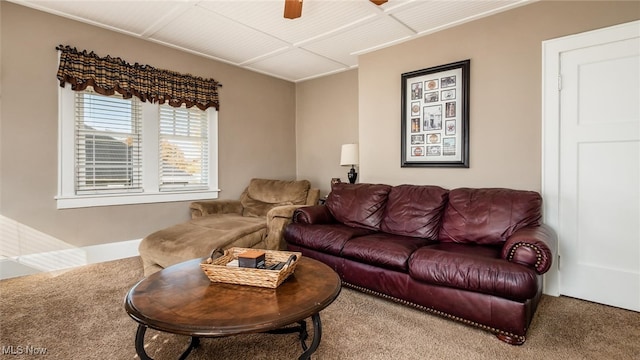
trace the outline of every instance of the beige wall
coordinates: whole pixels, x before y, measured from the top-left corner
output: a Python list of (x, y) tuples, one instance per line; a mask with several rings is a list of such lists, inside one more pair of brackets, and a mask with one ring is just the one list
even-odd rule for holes
[(57, 68), (57, 45), (61, 44), (94, 51), (101, 56), (118, 56), (131, 63), (136, 62), (185, 73), (214, 78), (223, 84), (220, 94), (219, 131), (219, 182), (222, 198), (237, 198), (251, 177), (294, 179), (296, 175), (295, 152), (295, 84), (121, 34), (1, 1), (1, 75), (2, 97), (0, 138), (0, 170), (2, 177), (0, 184), (0, 214), (75, 246), (82, 246), (141, 238), (153, 231), (189, 219), (188, 202), (56, 210), (57, 173), (58, 85), (55, 75)]
[[(360, 121), (359, 136), (361, 147), (362, 180), (367, 182), (433, 184), (449, 188), (462, 186), (485, 187), (494, 186), (541, 190), (541, 41), (637, 19), (640, 14), (638, 2), (562, 2), (552, 1), (532, 4), (466, 24), (360, 57), (359, 62)], [(470, 84), (470, 169), (423, 168), (400, 168), (400, 75), (405, 72), (431, 67), (471, 58)]]
[[(552, 1), (532, 4), (445, 30), (388, 48), (360, 56), (358, 73), (360, 166), (359, 182), (433, 184), (449, 188), (465, 186), (474, 187), (506, 187), (541, 191), (541, 47), (541, 41), (635, 20), (640, 17), (640, 2), (564, 2)], [(402, 73), (454, 62), (471, 58), (470, 101), (470, 168), (400, 168), (400, 90)], [(331, 117), (352, 119), (336, 113), (334, 108), (348, 107), (349, 97), (334, 96), (335, 103), (327, 102), (326, 106), (314, 108), (315, 114), (300, 113), (301, 105), (314, 100), (306, 96), (315, 96), (328, 90), (343, 94), (344, 90), (353, 91), (354, 85), (340, 78), (332, 84), (326, 79), (311, 80), (297, 85), (298, 127), (320, 127), (317, 121)], [(299, 148), (298, 164), (309, 163), (303, 172), (299, 164), (298, 172), (314, 179), (323, 186), (337, 173), (330, 163), (323, 161), (316, 165), (318, 158), (339, 156), (338, 143), (330, 139), (314, 153), (308, 154)], [(298, 143), (305, 143), (317, 133), (328, 134), (333, 137), (350, 137), (353, 126), (342, 122), (337, 126), (298, 134)], [(350, 108), (346, 115), (353, 113)]]
[(358, 142), (358, 70), (352, 70), (345, 72), (296, 84), (296, 125), (298, 162), (297, 164), (298, 178), (310, 180), (313, 184), (321, 189), (321, 195), (326, 195), (330, 190), (330, 180), (335, 177), (340, 178), (344, 182), (348, 181), (347, 174), (350, 167), (343, 167), (339, 166), (341, 148), (342, 144)]

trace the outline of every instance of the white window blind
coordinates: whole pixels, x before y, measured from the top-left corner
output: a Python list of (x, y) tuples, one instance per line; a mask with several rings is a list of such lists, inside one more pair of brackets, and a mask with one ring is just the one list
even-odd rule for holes
[(142, 116), (140, 103), (136, 98), (124, 99), (119, 95), (105, 96), (89, 90), (75, 93), (75, 194), (126, 192), (142, 192), (142, 187)]
[(195, 107), (188, 109), (184, 107), (176, 108), (161, 104), (159, 112), (160, 122), (159, 138), (160, 154), (160, 191), (169, 191), (178, 189), (189, 190), (200, 190), (208, 188), (209, 178), (209, 125), (207, 113)]

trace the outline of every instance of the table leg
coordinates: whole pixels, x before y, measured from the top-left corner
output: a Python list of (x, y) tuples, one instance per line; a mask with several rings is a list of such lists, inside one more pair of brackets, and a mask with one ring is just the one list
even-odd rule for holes
[(187, 357), (194, 348), (198, 347), (200, 343), (200, 339), (197, 337), (191, 337), (191, 340), (189, 346), (183, 353), (179, 358), (179, 360), (183, 360), (187, 358)]
[(321, 323), (319, 313), (312, 315), (312, 319), (314, 332), (314, 336), (309, 348), (306, 342), (308, 335), (306, 324), (306, 321), (302, 320), (298, 322), (298, 326), (293, 326), (267, 331), (267, 333), (274, 334), (286, 334), (295, 332), (299, 332), (299, 339), (304, 352), (299, 358), (299, 360), (308, 360), (313, 353), (317, 350), (321, 339)]
[[(144, 346), (144, 338), (147, 328), (145, 325), (139, 324), (136, 334), (135, 344), (136, 352), (141, 360), (154, 360), (147, 355)], [(191, 337), (191, 340), (189, 346), (182, 354), (179, 358), (179, 360), (183, 360), (187, 358), (187, 357), (194, 348), (198, 347), (200, 343), (200, 339), (196, 337)]]
[(301, 339), (303, 349), (305, 350), (303, 354), (300, 355), (299, 360), (306, 360), (310, 359), (311, 355), (316, 351), (319, 345), (321, 340), (322, 330), (321, 322), (319, 313), (317, 313), (312, 316), (313, 327), (314, 331), (314, 336), (310, 347), (308, 349), (305, 340)]
[(142, 360), (153, 360), (146, 353), (144, 349), (144, 336), (146, 332), (146, 326), (139, 324), (138, 327), (136, 334), (135, 344), (136, 352), (140, 358)]

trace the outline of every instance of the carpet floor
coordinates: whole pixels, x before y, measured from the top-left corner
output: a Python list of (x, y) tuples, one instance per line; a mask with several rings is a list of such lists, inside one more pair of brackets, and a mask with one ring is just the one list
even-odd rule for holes
[[(566, 297), (543, 296), (530, 328), (526, 343), (521, 346), (512, 346), (500, 341), (491, 333), (343, 287), (335, 302), (321, 312), (323, 331), (321, 344), (312, 359), (475, 359), (617, 359), (640, 359), (640, 313)], [(137, 325), (125, 312), (123, 302), (127, 291), (142, 278), (142, 266), (139, 256), (59, 272), (33, 275), (0, 281), (0, 358), (25, 359), (137, 359), (134, 342)], [(296, 359), (302, 352), (297, 335), (253, 334), (224, 338), (202, 339), (200, 346), (187, 359)], [(146, 352), (155, 359), (177, 359), (190, 338), (148, 330), (146, 337)], [(307, 324), (312, 332), (310, 319)]]

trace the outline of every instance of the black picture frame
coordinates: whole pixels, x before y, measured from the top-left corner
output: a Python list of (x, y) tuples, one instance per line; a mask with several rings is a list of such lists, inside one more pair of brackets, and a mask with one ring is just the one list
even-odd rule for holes
[[(401, 167), (454, 167), (469, 168), (469, 95), (470, 59), (452, 63), (404, 73), (401, 76)], [(418, 149), (410, 140), (421, 134), (435, 138), (434, 134), (440, 139), (447, 139), (447, 146), (434, 145)], [(414, 110), (417, 104), (420, 108), (418, 113)], [(431, 95), (422, 97), (422, 93)], [(416, 94), (419, 87), (420, 95)], [(414, 84), (424, 84), (419, 86)]]

